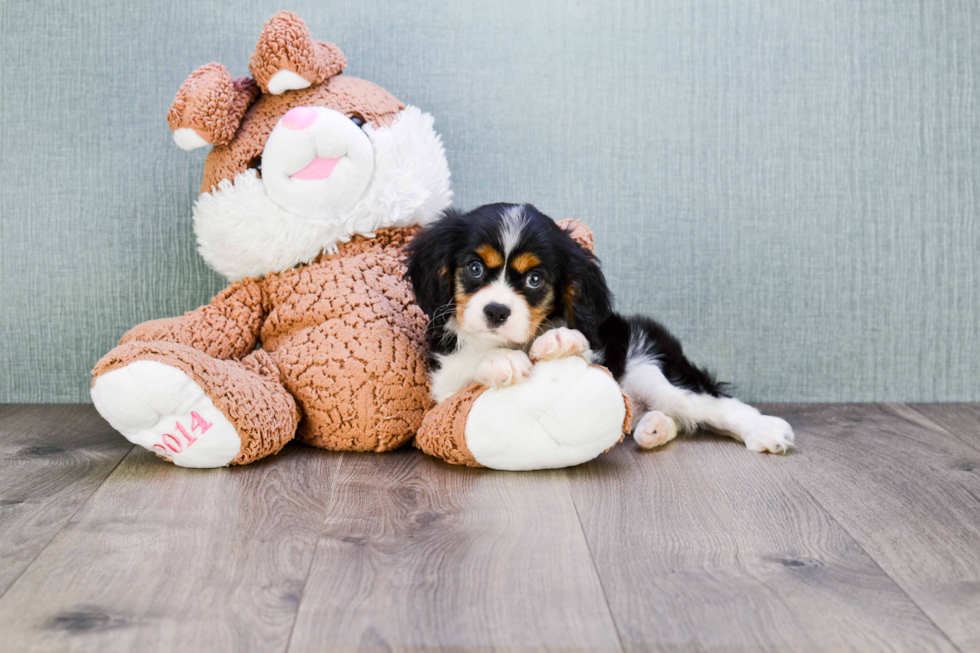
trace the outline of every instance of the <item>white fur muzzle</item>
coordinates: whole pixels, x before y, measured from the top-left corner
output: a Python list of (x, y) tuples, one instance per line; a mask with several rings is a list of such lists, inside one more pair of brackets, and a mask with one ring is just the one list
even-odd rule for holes
[(201, 194), (194, 207), (194, 225), (199, 251), (209, 266), (230, 280), (282, 271), (312, 260), (323, 251), (336, 251), (338, 242), (346, 242), (355, 234), (370, 236), (378, 229), (429, 223), (451, 203), (450, 175), (441, 140), (433, 128), (433, 117), (415, 107), (406, 107), (392, 126), (375, 129), (371, 124), (363, 126), (374, 150), (374, 166), (367, 188), (352, 209), (334, 217), (302, 217), (282, 207), (269, 197), (262, 179), (251, 169), (237, 175), (234, 181), (223, 180), (209, 192)]

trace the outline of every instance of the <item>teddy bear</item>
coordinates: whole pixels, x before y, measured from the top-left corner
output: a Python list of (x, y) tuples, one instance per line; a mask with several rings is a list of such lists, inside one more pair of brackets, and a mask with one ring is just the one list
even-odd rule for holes
[[(630, 422), (630, 404), (608, 373), (578, 356), (536, 363), (528, 380), (510, 387), (488, 388), (473, 384), (437, 406), (430, 396), (424, 342), (427, 321), (405, 279), (405, 247), (417, 232), (451, 205), (450, 172), (432, 116), (400, 101), (374, 83), (341, 74), (347, 62), (337, 45), (312, 39), (307, 27), (294, 13), (280, 12), (265, 24), (249, 63), (250, 77), (234, 78), (216, 62), (196, 69), (181, 86), (166, 117), (176, 145), (188, 150), (211, 145), (192, 217), (199, 251), (207, 264), (231, 282), (206, 305), (178, 317), (150, 320), (131, 329), (94, 367), (91, 395), (99, 414), (129, 440), (180, 466), (206, 468), (245, 464), (276, 453), (291, 439), (332, 451), (390, 451), (413, 440), (419, 449), (453, 464), (520, 470), (567, 466), (592, 459), (621, 440)], [(566, 227), (591, 248), (591, 232), (576, 222)]]

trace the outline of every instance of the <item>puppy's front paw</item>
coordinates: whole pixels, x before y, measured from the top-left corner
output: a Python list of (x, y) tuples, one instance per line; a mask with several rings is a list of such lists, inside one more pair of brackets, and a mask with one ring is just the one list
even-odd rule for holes
[(745, 446), (750, 450), (756, 452), (784, 453), (794, 446), (794, 433), (789, 423), (782, 419), (777, 417), (762, 415), (758, 420), (753, 430), (744, 439)]
[(535, 361), (558, 359), (587, 352), (589, 348), (589, 343), (585, 336), (577, 330), (560, 327), (548, 331), (535, 340), (530, 350), (530, 358)]
[(532, 364), (530, 359), (523, 351), (513, 350), (496, 350), (483, 357), (476, 369), (475, 380), (489, 387), (497, 387), (511, 385), (517, 383), (530, 375)]

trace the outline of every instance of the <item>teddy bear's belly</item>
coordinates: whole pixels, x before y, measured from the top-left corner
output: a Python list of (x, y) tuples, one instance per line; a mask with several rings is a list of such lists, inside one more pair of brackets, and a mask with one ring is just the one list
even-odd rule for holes
[[(262, 333), (263, 348), (271, 354), (278, 365), (283, 383), (300, 405), (303, 415), (298, 437), (311, 445), (334, 450), (388, 450), (402, 445), (414, 435), (431, 403), (423, 340), (426, 318), (414, 302), (410, 288), (402, 278), (400, 261), (384, 257), (345, 257), (298, 270), (288, 281), (292, 291), (271, 312)], [(270, 291), (281, 294), (282, 287), (272, 287)]]

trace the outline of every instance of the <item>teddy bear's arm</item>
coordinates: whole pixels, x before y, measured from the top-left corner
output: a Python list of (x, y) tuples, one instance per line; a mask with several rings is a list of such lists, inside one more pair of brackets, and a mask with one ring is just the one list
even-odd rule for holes
[(266, 299), (259, 281), (251, 278), (236, 282), (214, 297), (210, 303), (179, 317), (158, 319), (145, 322), (129, 330), (122, 338), (119, 344), (134, 342), (169, 342), (187, 345), (218, 359), (238, 359), (250, 353), (257, 344), (260, 330), (268, 311)]

